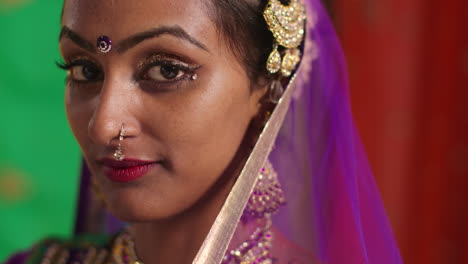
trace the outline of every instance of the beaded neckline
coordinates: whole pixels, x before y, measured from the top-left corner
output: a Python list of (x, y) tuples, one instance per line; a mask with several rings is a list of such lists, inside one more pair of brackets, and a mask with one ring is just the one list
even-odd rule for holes
[[(223, 258), (222, 264), (269, 264), (274, 263), (270, 252), (271, 250), (273, 239), (273, 234), (271, 230), (271, 218), (269, 214), (266, 218), (265, 224), (257, 228), (251, 235), (249, 239), (240, 244), (237, 248), (229, 251)], [(145, 264), (139, 260), (135, 250), (135, 243), (132, 237), (128, 231), (123, 231), (116, 239), (112, 248), (111, 255), (111, 259), (114, 260), (106, 264)]]
[[(112, 241), (108, 239), (88, 237), (83, 238), (79, 237), (73, 241), (47, 240), (40, 244), (37, 249), (36, 257), (41, 256), (38, 263), (43, 264), (65, 264), (69, 263), (92, 264), (145, 264), (139, 260), (135, 250), (135, 244), (129, 230), (124, 230), (116, 236)], [(273, 240), (273, 233), (271, 230), (271, 215), (265, 215), (265, 220), (261, 226), (257, 227), (247, 240), (243, 242), (235, 248), (227, 252), (223, 259), (222, 264), (270, 264), (274, 262), (270, 252)]]

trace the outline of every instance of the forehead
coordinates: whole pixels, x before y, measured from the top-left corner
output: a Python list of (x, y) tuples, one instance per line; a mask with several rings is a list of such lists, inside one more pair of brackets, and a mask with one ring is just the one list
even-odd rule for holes
[(206, 7), (203, 3), (204, 0), (140, 0), (136, 1), (132, 0), (67, 0), (64, 7), (62, 24), (89, 39), (93, 39), (101, 35), (108, 35), (116, 40), (123, 39), (134, 33), (144, 31), (158, 26), (165, 25), (167, 26), (178, 25), (190, 34), (197, 36), (202, 39), (208, 39), (213, 37), (216, 31), (213, 24), (207, 14)]

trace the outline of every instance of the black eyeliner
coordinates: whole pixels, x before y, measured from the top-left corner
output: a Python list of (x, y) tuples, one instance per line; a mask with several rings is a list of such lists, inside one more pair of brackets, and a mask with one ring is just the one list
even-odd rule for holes
[(63, 70), (69, 70), (72, 66), (68, 63), (66, 63), (62, 61), (55, 61), (55, 65), (59, 68)]
[(74, 80), (70, 74), (71, 69), (72, 69), (77, 66), (87, 67), (96, 69), (100, 71), (102, 74), (102, 71), (98, 65), (92, 61), (90, 59), (81, 57), (82, 58), (77, 58), (72, 60), (69, 62), (56, 61), (56, 66), (59, 68), (68, 72), (66, 79), (66, 83), (70, 82), (81, 83), (91, 83), (99, 80)]
[(178, 56), (165, 53), (155, 54), (151, 55), (140, 63), (138, 67), (137, 77), (136, 79), (143, 81), (149, 81), (156, 82), (158, 81), (147, 80), (146, 76), (148, 71), (152, 68), (156, 66), (170, 66), (175, 67), (180, 71), (184, 72), (184, 76), (179, 78), (160, 82), (162, 84), (168, 84), (183, 80), (189, 80), (190, 76), (188, 75), (192, 75), (202, 66), (198, 65), (192, 65), (188, 63), (183, 59)]

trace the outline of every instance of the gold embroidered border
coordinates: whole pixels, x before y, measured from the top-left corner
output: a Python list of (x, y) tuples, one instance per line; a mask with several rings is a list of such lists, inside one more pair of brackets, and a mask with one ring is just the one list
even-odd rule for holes
[(222, 208), (204, 241), (196, 257), (192, 263), (195, 264), (220, 264), (228, 247), (250, 195), (252, 192), (258, 178), (258, 173), (261, 169), (269, 155), (271, 151), (277, 135), (289, 108), (292, 94), (296, 73), (291, 79), (287, 88), (282, 97), (279, 101), (258, 140), (238, 178), (227, 198)]

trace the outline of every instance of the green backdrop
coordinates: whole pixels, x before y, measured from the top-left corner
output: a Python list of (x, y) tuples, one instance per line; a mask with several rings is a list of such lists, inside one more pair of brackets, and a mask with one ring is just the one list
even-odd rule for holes
[(59, 23), (62, 1), (53, 0), (0, 0), (0, 182), (0, 263), (14, 251), (30, 247), (37, 240), (50, 235), (68, 236), (72, 231), (75, 202), (78, 180), (79, 151), (67, 124), (63, 106), (64, 80), (65, 74), (55, 66), (55, 61), (59, 59), (58, 44)]

